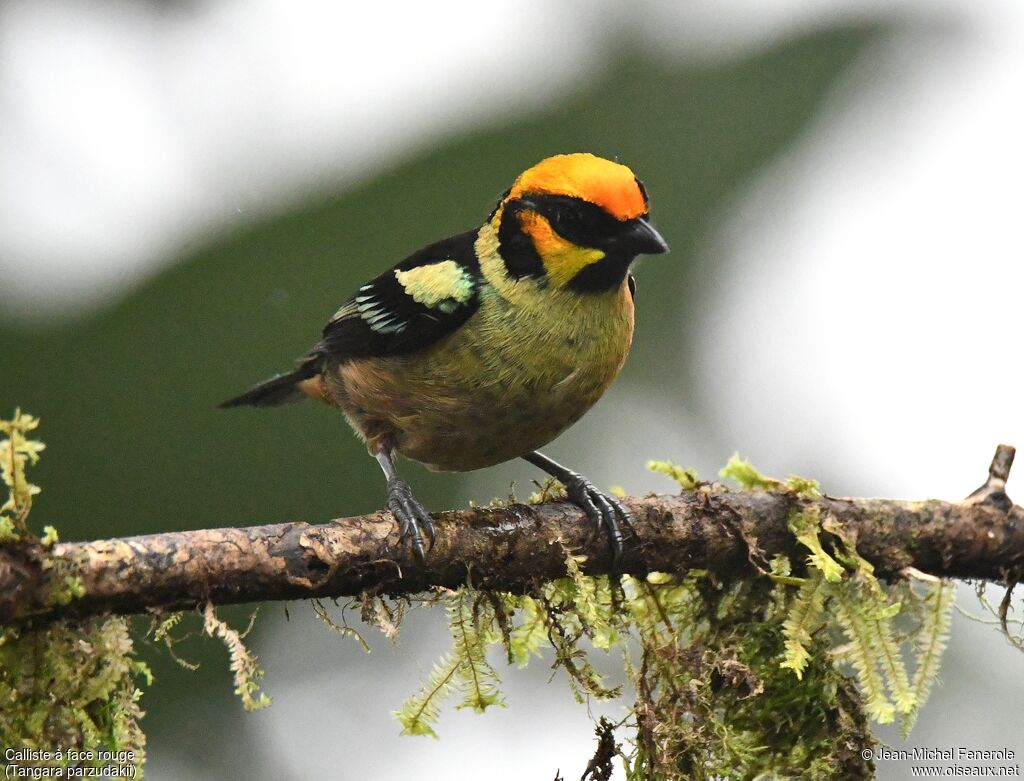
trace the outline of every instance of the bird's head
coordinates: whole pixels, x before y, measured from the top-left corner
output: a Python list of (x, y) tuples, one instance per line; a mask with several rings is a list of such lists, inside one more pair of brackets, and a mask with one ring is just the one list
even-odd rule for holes
[(664, 240), (648, 221), (648, 199), (642, 184), (628, 167), (587, 153), (550, 156), (521, 174), (499, 203), (490, 219), (499, 241), (499, 249), (508, 274), (514, 278), (544, 279), (551, 285), (583, 292), (598, 292), (621, 287), (636, 255), (664, 253), (669, 249)]

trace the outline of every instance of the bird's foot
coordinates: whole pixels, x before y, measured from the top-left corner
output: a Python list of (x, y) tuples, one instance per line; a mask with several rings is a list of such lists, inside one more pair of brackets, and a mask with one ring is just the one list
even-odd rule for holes
[(414, 553), (421, 562), (425, 561), (426, 551), (424, 544), (423, 533), (424, 531), (432, 548), (435, 538), (435, 531), (432, 518), (428, 512), (415, 497), (408, 483), (398, 478), (388, 479), (387, 488), (387, 506), (398, 522), (401, 542), (409, 539)]
[(628, 534), (632, 535), (632, 518), (629, 512), (617, 499), (602, 492), (583, 476), (571, 472), (562, 482), (565, 486), (569, 500), (583, 510), (594, 525), (595, 534), (599, 534), (603, 528), (607, 530), (611, 547), (613, 568), (617, 568), (623, 552), (623, 544)]

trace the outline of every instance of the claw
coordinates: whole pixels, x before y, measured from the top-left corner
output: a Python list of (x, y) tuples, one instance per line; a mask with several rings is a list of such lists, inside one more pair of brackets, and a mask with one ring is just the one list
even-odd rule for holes
[(599, 534), (602, 528), (607, 528), (612, 554), (612, 568), (617, 571), (626, 537), (623, 533), (623, 526), (633, 535), (632, 519), (627, 509), (615, 499), (598, 490), (589, 480), (557, 463), (538, 451), (523, 454), (522, 459), (538, 467), (557, 479), (565, 485), (569, 499), (584, 511), (594, 525), (595, 534)]
[(421, 520), (429, 542), (427, 549), (428, 553), (433, 548), (436, 536), (434, 524), (430, 515), (424, 511), (424, 516)]
[(566, 486), (569, 499), (583, 510), (594, 524), (595, 533), (599, 533), (603, 528), (607, 529), (611, 548), (613, 569), (617, 568), (621, 559), (626, 536), (623, 532), (623, 527), (632, 532), (632, 520), (628, 511), (615, 499), (598, 490), (588, 479), (573, 474)]
[(408, 539), (416, 556), (421, 562), (425, 561), (426, 554), (421, 527), (426, 533), (432, 548), (435, 538), (435, 530), (431, 516), (423, 506), (416, 500), (408, 483), (398, 478), (388, 479), (387, 490), (387, 506), (398, 522), (401, 543)]

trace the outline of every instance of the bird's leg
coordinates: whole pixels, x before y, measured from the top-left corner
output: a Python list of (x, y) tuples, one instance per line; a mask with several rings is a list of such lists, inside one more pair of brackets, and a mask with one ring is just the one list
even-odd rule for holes
[(387, 478), (387, 506), (399, 524), (400, 540), (409, 539), (414, 552), (421, 562), (425, 560), (425, 550), (421, 527), (426, 533), (432, 548), (435, 537), (433, 521), (429, 513), (415, 497), (409, 484), (398, 476), (393, 457), (393, 452), (389, 449), (381, 449), (374, 455)]
[(611, 545), (613, 567), (617, 566), (621, 557), (625, 536), (622, 528), (631, 529), (632, 519), (627, 509), (614, 498), (600, 491), (587, 479), (552, 460), (539, 452), (535, 451), (521, 457), (525, 460), (541, 469), (565, 485), (569, 499), (583, 510), (595, 526), (595, 531), (599, 533), (603, 527), (607, 529)]

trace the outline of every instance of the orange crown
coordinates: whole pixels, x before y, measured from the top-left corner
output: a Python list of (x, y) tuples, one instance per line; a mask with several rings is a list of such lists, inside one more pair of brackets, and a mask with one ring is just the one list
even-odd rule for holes
[(552, 156), (543, 160), (520, 175), (513, 184), (506, 201), (528, 193), (574, 196), (598, 205), (619, 220), (630, 220), (644, 215), (648, 210), (644, 195), (634, 173), (626, 166), (586, 153), (575, 153)]

